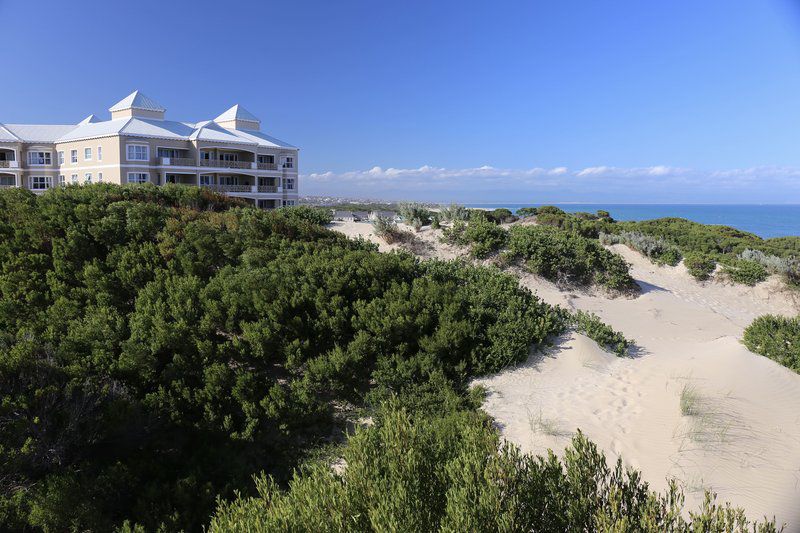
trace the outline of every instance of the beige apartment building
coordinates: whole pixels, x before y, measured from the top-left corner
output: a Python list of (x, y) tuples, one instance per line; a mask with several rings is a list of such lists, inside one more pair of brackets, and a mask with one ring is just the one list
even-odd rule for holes
[(100, 120), (92, 114), (78, 124), (62, 125), (0, 124), (0, 188), (21, 187), (37, 192), (60, 186), (102, 182), (122, 184), (129, 183), (177, 184), (206, 187), (247, 201), (259, 207), (267, 209), (296, 204), (298, 196), (298, 148), (260, 132), (260, 120), (239, 105), (235, 105), (214, 119), (194, 123), (165, 120), (165, 108), (136, 90), (110, 108), (111, 120)]

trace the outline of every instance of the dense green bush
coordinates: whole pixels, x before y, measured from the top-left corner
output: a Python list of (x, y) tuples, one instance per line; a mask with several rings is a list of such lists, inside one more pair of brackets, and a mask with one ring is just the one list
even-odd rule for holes
[(412, 232), (405, 231), (399, 228), (395, 220), (387, 217), (377, 217), (372, 223), (376, 235), (384, 240), (388, 244), (392, 244), (400, 242), (404, 242), (410, 240), (413, 236)]
[(326, 208), (306, 206), (292, 206), (290, 207), (284, 207), (280, 208), (280, 212), (287, 218), (291, 220), (303, 220), (322, 225), (326, 225), (330, 223), (332, 219), (332, 211)]
[(580, 310), (577, 310), (574, 314), (570, 316), (569, 320), (576, 331), (584, 334), (596, 342), (602, 347), (615, 353), (619, 356), (623, 356), (627, 354), (629, 349), (633, 343), (627, 339), (622, 333), (616, 331), (608, 325), (602, 322), (597, 315)]
[(508, 239), (508, 232), (501, 227), (489, 221), (482, 216), (473, 216), (468, 223), (460, 221), (455, 222), (452, 227), (443, 230), (443, 238), (446, 242), (463, 246), (469, 246), (472, 257), (484, 258), (504, 247)]
[(800, 317), (790, 318), (774, 315), (766, 315), (758, 318), (744, 331), (743, 342), (748, 349), (754, 352), (765, 356), (795, 371), (800, 373)]
[(266, 476), (256, 478), (259, 496), (220, 503), (209, 529), (213, 532), (311, 531), (330, 532), (398, 531), (593, 531), (692, 532), (755, 531), (764, 533), (777, 531), (774, 522), (749, 523), (741, 510), (716, 505), (709, 493), (702, 507), (686, 517), (682, 512), (683, 495), (673, 482), (665, 495), (653, 492), (636, 471), (624, 469), (620, 459), (612, 468), (603, 454), (579, 432), (560, 460), (551, 452), (546, 457), (525, 455), (512, 445), (499, 443), (497, 432), (477, 414), (456, 413), (433, 419), (413, 419), (401, 410), (389, 409), (378, 426), (356, 432), (342, 452), (344, 470), (335, 474), (327, 463), (319, 462), (296, 474), (286, 491)]
[(753, 286), (767, 279), (769, 273), (763, 265), (757, 262), (743, 259), (734, 259), (726, 261), (723, 265), (723, 272), (730, 280), (734, 282)]
[(109, 531), (127, 518), (150, 529), (196, 530), (206, 521), (216, 498), (251, 488), (250, 476), (259, 470), (284, 480), (304, 454), (342, 425), (341, 406), (367, 406), (394, 396), (408, 408), (437, 412), (464, 404), (470, 377), (525, 360), (530, 347), (565, 329), (563, 314), (538, 301), (511, 276), (463, 264), (420, 263), (408, 254), (378, 254), (374, 245), (325, 230), (308, 210), (259, 211), (198, 188), (99, 185), (59, 188), (38, 196), (20, 189), (0, 190), (0, 530)]
[(605, 249), (597, 240), (586, 238), (576, 234), (545, 226), (516, 226), (511, 228), (508, 249), (516, 256), (523, 260), (527, 269), (550, 280), (561, 283), (586, 286), (595, 285), (619, 292), (634, 292), (639, 289), (629, 272), (629, 265), (619, 256)]
[(684, 258), (684, 265), (690, 274), (699, 281), (703, 281), (709, 278), (716, 268), (716, 261), (710, 256), (706, 254), (693, 252), (688, 254)]
[(532, 217), (536, 215), (538, 211), (536, 207), (524, 207), (516, 210), (515, 214), (519, 217), (525, 218), (528, 217)]

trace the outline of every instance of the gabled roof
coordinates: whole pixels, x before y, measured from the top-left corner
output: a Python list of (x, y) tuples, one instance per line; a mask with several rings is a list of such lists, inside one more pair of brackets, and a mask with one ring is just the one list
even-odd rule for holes
[(133, 108), (142, 110), (158, 112), (164, 112), (167, 110), (155, 101), (137, 90), (132, 93), (117, 103), (108, 110), (112, 112), (119, 111)]
[(253, 145), (258, 144), (254, 140), (246, 138), (237, 134), (234, 130), (229, 130), (221, 126), (214, 121), (205, 121), (195, 125), (196, 129), (189, 136), (189, 140), (200, 140), (220, 142), (226, 142)]
[(261, 146), (272, 148), (281, 148), (298, 149), (295, 146), (265, 134), (259, 131), (254, 131), (250, 130), (246, 131), (238, 130), (230, 130), (231, 132), (240, 137), (251, 141)]
[(235, 120), (239, 120), (257, 122), (261, 121), (251, 113), (238, 104), (236, 104), (224, 112), (215, 119), (215, 122), (222, 122)]
[(101, 121), (93, 114), (91, 114), (88, 116), (80, 122), (79, 121), (78, 125), (82, 125), (92, 123), (96, 123)]
[(24, 142), (34, 143), (38, 142), (45, 143), (52, 143), (63, 136), (76, 129), (77, 125), (39, 125), (5, 124), (4, 128), (14, 135), (20, 140)]
[(0, 142), (18, 142), (21, 140), (1, 124), (0, 125)]

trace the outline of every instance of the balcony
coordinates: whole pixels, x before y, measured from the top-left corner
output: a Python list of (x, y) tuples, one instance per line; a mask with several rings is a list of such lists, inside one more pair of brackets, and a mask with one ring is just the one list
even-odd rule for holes
[(180, 157), (160, 157), (160, 164), (163, 166), (175, 166), (192, 167), (196, 167), (197, 163), (196, 159), (192, 158)]
[(228, 168), (235, 169), (249, 169), (253, 170), (257, 168), (257, 164), (253, 162), (237, 161), (229, 161), (214, 159), (200, 159), (200, 167)]
[(203, 185), (203, 186), (215, 191), (222, 192), (234, 192), (239, 193), (254, 192), (255, 186), (251, 185), (224, 184), (213, 184), (211, 185)]
[(0, 168), (19, 168), (19, 165), (17, 161), (13, 160), (0, 160)]
[(275, 193), (279, 192), (279, 188), (276, 186), (259, 185), (257, 189), (257, 192), (262, 193)]
[(258, 163), (256, 167), (260, 170), (277, 170), (277, 164), (275, 163)]

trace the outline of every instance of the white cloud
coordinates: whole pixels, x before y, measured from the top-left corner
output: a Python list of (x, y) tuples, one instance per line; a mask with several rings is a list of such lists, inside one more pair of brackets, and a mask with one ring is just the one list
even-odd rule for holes
[(566, 167), (516, 169), (498, 168), (488, 165), (464, 168), (448, 168), (425, 165), (418, 168), (385, 168), (375, 166), (367, 170), (313, 173), (301, 176), (301, 190), (303, 194), (425, 199), (443, 201), (488, 202), (517, 200), (522, 202), (537, 198), (548, 201), (603, 202), (761, 202), (800, 202), (800, 168), (782, 167), (758, 167), (709, 171), (660, 165), (645, 167), (594, 166), (573, 170)]

